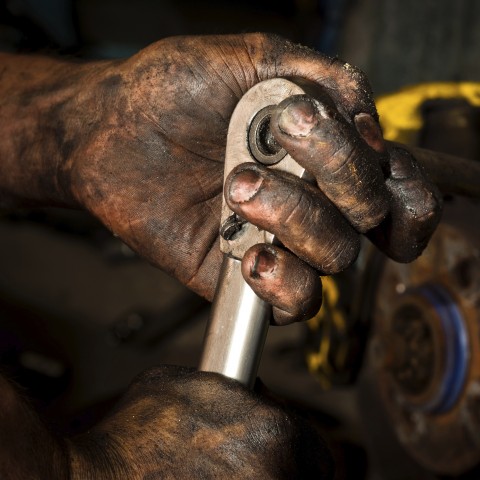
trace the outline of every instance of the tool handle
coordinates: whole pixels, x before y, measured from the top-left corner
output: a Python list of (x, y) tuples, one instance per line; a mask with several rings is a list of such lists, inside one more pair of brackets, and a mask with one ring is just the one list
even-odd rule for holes
[(271, 306), (257, 296), (243, 278), (241, 271), (241, 261), (225, 254), (223, 262), (217, 289), (213, 303), (209, 322), (207, 326), (199, 369), (205, 371), (216, 372), (240, 382), (249, 388), (253, 388), (270, 321), (271, 311)]

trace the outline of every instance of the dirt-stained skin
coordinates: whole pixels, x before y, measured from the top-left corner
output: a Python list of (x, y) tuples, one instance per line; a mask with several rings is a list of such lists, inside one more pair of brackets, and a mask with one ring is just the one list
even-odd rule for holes
[[(221, 260), (218, 235), (223, 189), (223, 162), (229, 118), (242, 95), (259, 81), (277, 77), (302, 77), (318, 83), (323, 93), (316, 99), (301, 97), (284, 101), (270, 122), (277, 141), (316, 179), (316, 185), (255, 165), (241, 165), (230, 175), (225, 188), (226, 201), (237, 214), (277, 235), (283, 246), (257, 245), (248, 251), (241, 266), (245, 279), (260, 296), (274, 305), (274, 322), (282, 324), (305, 319), (318, 310), (322, 298), (319, 274), (338, 272), (352, 263), (358, 254), (360, 235), (366, 233), (389, 257), (410, 262), (423, 250), (439, 219), (442, 204), (436, 188), (425, 179), (412, 156), (399, 148), (389, 148), (383, 141), (368, 81), (358, 69), (272, 35), (251, 34), (230, 36), (178, 37), (162, 40), (127, 60), (78, 64), (43, 58), (0, 56), (0, 142), (0, 207), (13, 208), (24, 205), (59, 205), (86, 209), (142, 256), (210, 300), (214, 296)], [(209, 375), (166, 368), (143, 376), (133, 385), (116, 412), (86, 436), (71, 442), (72, 478), (176, 478), (302, 478), (327, 478), (330, 462), (312, 431), (295, 417), (237, 386)]]
[[(0, 183), (4, 206), (31, 202), (85, 207), (141, 255), (210, 300), (214, 294), (221, 258), (218, 246), (219, 209), (222, 201), (223, 158), (230, 115), (241, 96), (258, 81), (280, 76), (304, 77), (320, 84), (325, 92), (319, 102), (306, 98), (286, 101), (271, 124), (279, 142), (318, 180), (316, 191), (299, 182), (263, 172), (268, 177), (256, 199), (233, 208), (249, 219), (274, 232), (279, 219), (288, 219), (289, 230), (281, 240), (297, 257), (295, 284), (282, 282), (281, 278), (257, 279), (255, 288), (266, 300), (292, 313), (300, 302), (309, 311), (319, 303), (303, 285), (315, 269), (324, 274), (341, 269), (354, 260), (358, 249), (358, 232), (365, 232), (381, 224), (371, 237), (378, 239), (379, 246), (397, 259), (410, 260), (420, 252), (439, 215), (439, 198), (422, 177), (400, 190), (387, 173), (391, 154), (384, 151), (368, 80), (358, 69), (272, 35), (253, 34), (217, 37), (177, 37), (160, 41), (127, 60), (89, 64), (47, 63), (42, 75), (34, 75), (26, 65), (21, 79), (11, 73), (10, 88), (4, 88), (0, 113), (2, 120), (2, 167), (10, 175)], [(405, 205), (431, 193), (429, 204), (432, 215), (423, 214), (423, 228), (417, 226), (418, 217), (404, 218)], [(305, 314), (300, 312), (290, 320), (303, 319)], [(396, 221), (402, 224), (399, 240)], [(9, 78), (8, 66), (2, 78)], [(18, 92), (19, 81), (26, 86)], [(275, 202), (282, 196), (282, 206)], [(275, 304), (282, 297), (282, 305)]]
[[(236, 382), (211, 373), (199, 372), (181, 367), (165, 366), (148, 371), (137, 378), (114, 412), (93, 431), (76, 439), (72, 455), (75, 466), (80, 467), (93, 451), (100, 451), (108, 460), (96, 463), (90, 471), (82, 467), (82, 477), (73, 476), (72, 480), (98, 478), (105, 480), (122, 478), (137, 479), (173, 479), (177, 480), (204, 479), (269, 479), (273, 480), (310, 479), (320, 480), (332, 478), (332, 461), (325, 444), (308, 421), (297, 413), (286, 411), (281, 405), (247, 390)], [(194, 412), (189, 417), (183, 415), (186, 408)], [(226, 409), (224, 405), (236, 405), (235, 409)], [(135, 465), (142, 465), (142, 474)]]

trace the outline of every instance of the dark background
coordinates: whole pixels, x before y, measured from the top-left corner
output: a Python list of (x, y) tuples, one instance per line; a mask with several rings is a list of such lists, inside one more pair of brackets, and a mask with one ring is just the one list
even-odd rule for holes
[(128, 56), (147, 44), (166, 36), (184, 34), (213, 34), (253, 31), (264, 31), (278, 33), (331, 55), (338, 55), (364, 69), (370, 78), (376, 93), (384, 93), (408, 84), (434, 80), (438, 81), (479, 80), (480, 31), (477, 27), (480, 13), (480, 4), (474, 0), (277, 0), (187, 0), (2, 0), (0, 10), (0, 46), (4, 49), (38, 50), (47, 48), (88, 58), (107, 58)]

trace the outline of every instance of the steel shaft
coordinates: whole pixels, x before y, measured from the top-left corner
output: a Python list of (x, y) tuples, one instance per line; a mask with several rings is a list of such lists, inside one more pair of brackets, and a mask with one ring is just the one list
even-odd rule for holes
[(253, 387), (264, 344), (268, 330), (271, 309), (270, 305), (259, 298), (244, 280), (241, 271), (241, 262), (231, 256), (225, 255), (209, 322), (206, 332), (202, 357), (199, 366), (200, 370), (220, 373), (227, 377), (235, 379), (249, 388)]

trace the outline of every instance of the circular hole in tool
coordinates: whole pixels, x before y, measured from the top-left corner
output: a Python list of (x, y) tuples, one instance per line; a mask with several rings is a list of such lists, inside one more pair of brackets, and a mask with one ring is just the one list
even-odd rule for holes
[(285, 157), (287, 152), (276, 141), (270, 130), (270, 120), (275, 106), (271, 105), (262, 109), (256, 114), (251, 123), (248, 133), (248, 144), (250, 152), (253, 158), (260, 163), (267, 165), (272, 165), (277, 163)]

